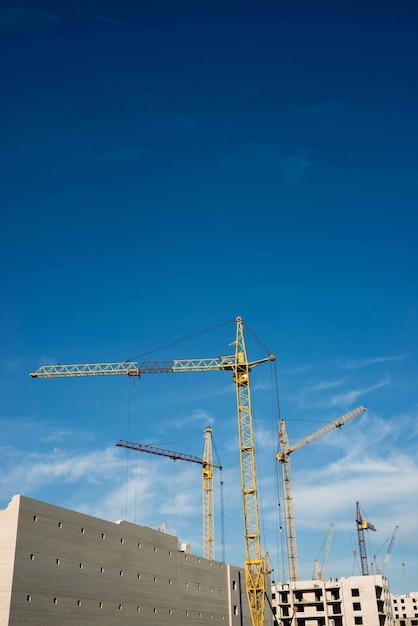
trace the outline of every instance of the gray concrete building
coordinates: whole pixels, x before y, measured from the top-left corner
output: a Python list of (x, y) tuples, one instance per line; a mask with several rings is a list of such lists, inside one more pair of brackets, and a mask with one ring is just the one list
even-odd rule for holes
[(295, 581), (291, 583), (279, 583), (272, 586), (272, 601), (276, 614), (277, 621), (283, 626), (290, 626), (296, 622), (298, 626), (394, 626), (392, 611), (392, 605), (388, 580), (382, 575), (345, 577), (339, 579), (327, 581), (314, 580), (302, 581)]
[[(14, 496), (7, 508), (0, 512), (0, 626), (107, 626), (122, 625), (171, 626), (198, 625), (205, 626), (250, 626), (251, 622), (245, 588), (245, 574), (243, 568), (205, 559), (182, 549), (177, 537), (152, 529), (123, 521), (112, 523), (22, 496)], [(266, 624), (272, 625), (272, 618), (266, 618)]]

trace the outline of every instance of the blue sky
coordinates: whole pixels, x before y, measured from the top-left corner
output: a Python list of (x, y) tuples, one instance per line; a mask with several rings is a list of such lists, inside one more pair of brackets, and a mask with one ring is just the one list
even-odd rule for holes
[[(28, 377), (40, 364), (115, 361), (152, 353), (143, 358), (200, 358), (229, 353), (238, 314), (277, 357), (280, 406), (292, 442), (360, 404), (369, 408), (365, 415), (293, 454), (292, 468), (301, 577), (310, 578), (331, 521), (336, 524), (327, 570), (329, 577), (356, 574), (355, 501), (379, 531), (369, 535), (368, 553), (382, 561), (395, 525), (399, 530), (387, 571), (394, 594), (416, 590), (418, 577), (417, 338), (417, 113), (417, 9), (413, 2), (354, 3), (308, 2), (219, 3), (98, 1), (3, 3), (0, 12), (3, 96), (1, 100), (1, 370), (3, 389), (1, 406), (0, 507), (18, 493), (113, 520), (125, 518), (147, 525), (166, 523), (184, 541), (201, 551), (201, 502), (199, 466), (123, 451), (113, 445), (125, 437), (201, 456), (204, 427), (211, 425), (224, 472), (226, 559), (239, 564), (244, 558), (234, 388), (228, 374), (144, 376), (137, 385), (123, 377), (36, 381)], [(263, 540), (279, 580), (284, 565), (277, 533), (277, 418), (269, 365), (254, 370), (253, 389)], [(252, 359), (265, 355), (252, 339), (248, 347)], [(181, 344), (176, 341), (210, 327)]]

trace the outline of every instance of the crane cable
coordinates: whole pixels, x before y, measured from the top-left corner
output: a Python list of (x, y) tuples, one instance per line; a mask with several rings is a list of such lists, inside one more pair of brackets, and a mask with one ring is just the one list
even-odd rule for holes
[(339, 434), (340, 446), (342, 461), (341, 463), (342, 467), (342, 476), (344, 484), (345, 495), (346, 513), (349, 523), (351, 545), (354, 546), (353, 553), (357, 551), (358, 546), (356, 534), (354, 531), (354, 527), (352, 522), (353, 518), (352, 501), (350, 489), (350, 483), (348, 465), (348, 456), (345, 447), (344, 433), (342, 428), (338, 428)]
[(224, 483), (223, 478), (223, 469), (214, 439), (212, 434), (212, 446), (215, 453), (216, 460), (220, 470), (220, 488), (219, 486), (220, 493), (221, 531), (222, 562), (225, 563), (226, 559), (225, 550), (225, 534), (224, 511), (224, 498), (223, 487)]
[[(134, 379), (128, 381), (128, 393), (127, 402), (128, 406), (127, 409), (128, 413), (127, 422), (127, 440), (131, 439), (132, 405), (132, 393), (131, 388), (138, 386), (138, 380)], [(130, 470), (129, 461), (130, 457), (129, 452), (127, 448), (126, 453), (126, 476), (125, 499), (125, 519), (128, 520), (129, 488), (129, 480)], [(134, 485), (134, 516), (133, 514), (134, 522), (136, 524), (137, 512), (138, 470), (138, 458), (135, 454)], [(135, 433), (134, 438), (136, 441), (138, 437), (139, 415), (139, 401), (138, 394), (135, 395), (136, 400), (134, 410), (135, 418), (134, 427)]]
[[(281, 504), (283, 494), (282, 487), (279, 464), (274, 460), (275, 497), (277, 504), (275, 511), (276, 522), (275, 526), (276, 530), (275, 535), (277, 559), (277, 571), (280, 572), (280, 558), (282, 562), (282, 580), (286, 580), (285, 569), (286, 560), (285, 555), (285, 547), (283, 531), (284, 526), (284, 522)], [(271, 371), (271, 386), (273, 391), (272, 398), (272, 409), (271, 413), (272, 417), (272, 440), (278, 441), (278, 425), (281, 418), (277, 362), (273, 361)], [(277, 442), (276, 454), (279, 447)]]
[(253, 338), (263, 349), (269, 356), (272, 356), (273, 354), (266, 345), (256, 334), (248, 325), (243, 322), (243, 327), (244, 325), (245, 330), (249, 332)]
[(193, 338), (212, 331), (219, 328), (231, 323), (231, 320), (229, 320), (213, 326), (190, 334), (185, 336), (171, 341), (165, 344), (151, 350), (149, 350), (138, 355), (124, 360), (123, 362), (135, 361), (141, 358), (167, 348), (189, 340)]

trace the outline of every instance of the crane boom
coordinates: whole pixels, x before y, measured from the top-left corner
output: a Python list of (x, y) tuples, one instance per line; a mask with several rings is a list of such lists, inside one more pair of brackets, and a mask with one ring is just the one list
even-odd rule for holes
[[(117, 447), (121, 447), (135, 450), (168, 457), (174, 460), (183, 460), (193, 462), (202, 465), (206, 462), (202, 458), (184, 453), (172, 451), (152, 446), (151, 445), (132, 442), (125, 440), (119, 440), (116, 444)], [(215, 465), (212, 466), (217, 468), (222, 469), (221, 466)]]
[(289, 572), (290, 580), (294, 581), (298, 580), (298, 566), (294, 509), (292, 483), (290, 465), (290, 454), (334, 429), (340, 427), (349, 421), (367, 410), (363, 406), (359, 406), (327, 424), (309, 435), (301, 439), (294, 444), (289, 445), (288, 437), (285, 422), (282, 418), (280, 422), (279, 438), (280, 450), (275, 459), (282, 463), (282, 476), (284, 496), (284, 501), (286, 528), (286, 537), (289, 567)]
[(99, 363), (60, 365), (45, 365), (29, 375), (34, 378), (48, 378), (119, 375), (138, 376), (150, 373), (204, 372), (211, 371), (231, 371), (235, 382), (240, 450), (240, 459), (246, 553), (245, 567), (247, 594), (253, 626), (264, 626), (265, 590), (265, 568), (261, 550), (254, 444), (250, 384), (250, 372), (252, 368), (262, 363), (276, 360), (273, 354), (255, 361), (248, 361), (244, 337), (242, 317), (236, 317), (235, 353), (231, 356), (223, 356), (207, 359), (171, 360), (146, 362), (128, 361), (108, 363)]
[(291, 445), (287, 445), (284, 449), (281, 449), (277, 456), (277, 460), (281, 460), (281, 456), (289, 454), (297, 450), (331, 431), (332, 430), (341, 426), (348, 422), (367, 410), (364, 406), (360, 406), (332, 421)]
[(384, 560), (382, 568), (382, 573), (384, 573), (386, 567), (390, 559), (391, 554), (394, 544), (396, 536), (396, 534), (399, 528), (399, 525), (397, 525), (394, 530), (387, 550)]
[(215, 559), (214, 516), (213, 477), (213, 467), (222, 470), (222, 467), (213, 463), (211, 439), (211, 427), (205, 428), (205, 437), (204, 458), (184, 453), (171, 451), (146, 444), (137, 443), (124, 440), (119, 441), (116, 446), (134, 450), (168, 457), (174, 460), (182, 460), (196, 463), (202, 465), (203, 518), (203, 554), (206, 559)]
[(333, 530), (334, 532), (335, 523), (331, 522), (328, 532), (324, 550), (321, 566), (319, 567), (318, 561), (315, 561), (315, 573), (317, 579), (323, 581), (324, 577), (324, 574), (328, 558), (332, 540)]
[[(233, 370), (234, 356), (221, 356), (216, 358), (208, 359), (178, 360), (171, 360), (144, 362), (128, 361), (109, 363), (77, 364), (67, 364), (43, 365), (29, 375), (33, 378), (51, 378), (116, 375), (141, 376), (141, 374), (186, 372), (184, 373), (229, 370)], [(248, 363), (249, 369), (261, 363), (274, 359), (273, 355), (259, 360)]]
[(334, 522), (331, 522), (328, 533), (325, 547), (322, 561), (321, 566), (321, 580), (323, 580), (323, 578), (330, 550), (335, 524)]

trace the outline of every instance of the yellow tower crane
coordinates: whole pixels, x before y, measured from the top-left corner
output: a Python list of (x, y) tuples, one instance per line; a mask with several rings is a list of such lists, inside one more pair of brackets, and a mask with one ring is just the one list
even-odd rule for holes
[(294, 508), (292, 484), (290, 466), (290, 454), (334, 429), (340, 427), (350, 420), (354, 418), (367, 410), (362, 405), (355, 409), (332, 421), (305, 437), (290, 446), (284, 419), (280, 421), (279, 439), (280, 450), (275, 458), (281, 462), (284, 497), (287, 548), (290, 580), (294, 581), (298, 580), (298, 565), (296, 541), (296, 532), (294, 514)]
[(171, 451), (146, 444), (137, 443), (124, 440), (119, 441), (116, 446), (157, 455), (169, 457), (173, 460), (182, 460), (196, 463), (202, 465), (203, 519), (203, 556), (208, 559), (213, 560), (215, 556), (214, 510), (213, 475), (213, 468), (217, 468), (222, 471), (222, 467), (213, 463), (211, 434), (212, 430), (209, 425), (205, 430), (205, 442), (203, 458), (184, 453)]
[(122, 374), (139, 377), (147, 373), (179, 373), (217, 371), (231, 371), (235, 382), (239, 437), (242, 497), (243, 501), (244, 529), (246, 552), (245, 565), (246, 587), (252, 623), (253, 626), (263, 626), (265, 607), (265, 569), (264, 558), (261, 552), (261, 546), (254, 441), (250, 384), (250, 372), (252, 368), (262, 363), (276, 360), (273, 354), (260, 360), (248, 361), (244, 335), (242, 317), (236, 317), (235, 353), (231, 356), (202, 359), (156, 361), (143, 363), (134, 361), (125, 361), (121, 362), (60, 365), (44, 365), (30, 375), (34, 378), (44, 378), (115, 375)]

